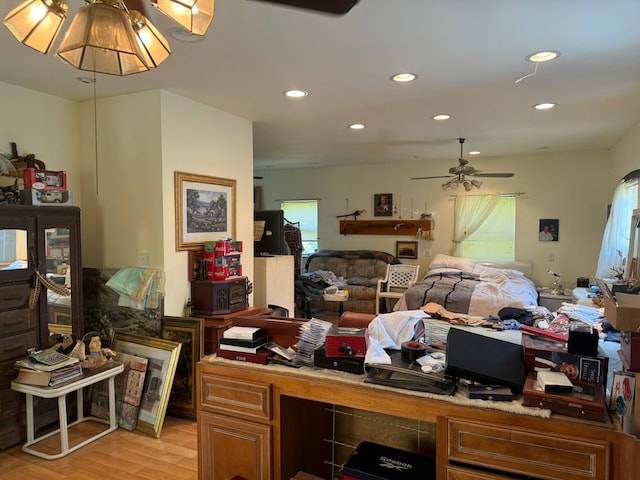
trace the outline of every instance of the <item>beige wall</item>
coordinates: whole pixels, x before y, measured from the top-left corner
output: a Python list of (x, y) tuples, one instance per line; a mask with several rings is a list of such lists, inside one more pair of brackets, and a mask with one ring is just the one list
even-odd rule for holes
[[(481, 192), (524, 193), (517, 200), (517, 220), (516, 259), (533, 263), (535, 280), (538, 285), (551, 286), (554, 278), (546, 273), (551, 268), (564, 276), (566, 286), (572, 286), (578, 276), (591, 276), (595, 271), (602, 233), (606, 219), (606, 206), (609, 200), (609, 153), (602, 151), (472, 159), (475, 167), (487, 172), (514, 172), (515, 176), (509, 179), (487, 178)], [(356, 210), (368, 210), (358, 219), (374, 219), (373, 210), (373, 194), (390, 192), (400, 211), (394, 218), (418, 218), (421, 212), (433, 212), (436, 223), (435, 241), (419, 240), (419, 259), (402, 261), (419, 263), (424, 274), (434, 254), (449, 252), (453, 228), (453, 200), (450, 191), (445, 193), (441, 188), (441, 179), (411, 181), (409, 177), (446, 174), (454, 158), (430, 162), (397, 162), (380, 165), (326, 168), (255, 171), (265, 178), (255, 183), (264, 187), (265, 209), (278, 208), (277, 200), (319, 198), (319, 248), (324, 249), (374, 249), (395, 253), (396, 240), (414, 240), (410, 237), (359, 235), (340, 236), (337, 216)], [(538, 242), (538, 227), (540, 218), (557, 218), (560, 222), (560, 242)]]
[(68, 188), (73, 192), (74, 204), (82, 208), (82, 233), (83, 263), (84, 267), (115, 268), (142, 266), (142, 254), (148, 254), (151, 266), (165, 269), (167, 277), (165, 315), (180, 315), (189, 293), (187, 278), (187, 252), (175, 250), (175, 226), (173, 172), (178, 170), (205, 175), (236, 179), (236, 238), (250, 245), (242, 260), (244, 272), (251, 280), (253, 274), (253, 258), (252, 127), (251, 122), (163, 91), (156, 90), (98, 100), (79, 103), (0, 83), (0, 96), (5, 114), (0, 117), (0, 151), (10, 154), (10, 142), (16, 142), (21, 156), (32, 152), (52, 170), (67, 170)]
[[(155, 90), (99, 100), (97, 104), (98, 157), (96, 162), (93, 129), (93, 101), (81, 105), (81, 121), (83, 152), (82, 185), (84, 197), (83, 210), (83, 261), (85, 266), (115, 268), (130, 266), (145, 266), (143, 257), (148, 255), (150, 266), (164, 269), (166, 277), (165, 315), (181, 315), (184, 304), (190, 295), (187, 271), (188, 255), (187, 251), (176, 251), (175, 238), (174, 171), (179, 170), (197, 174), (237, 179), (236, 239), (248, 242), (252, 240), (252, 130), (250, 122), (164, 91)], [(243, 273), (251, 278), (253, 271), (253, 251), (243, 255)]]
[[(16, 142), (19, 155), (34, 154), (36, 158), (45, 162), (47, 169), (54, 170), (79, 171), (80, 155), (78, 144), (80, 134), (78, 130), (77, 103), (49, 95), (36, 92), (12, 85), (0, 83), (0, 96), (2, 107), (2, 115), (0, 115), (0, 153), (11, 154), (10, 142)], [(75, 204), (79, 204), (81, 200), (80, 179), (78, 175), (68, 175), (68, 188), (73, 192)]]

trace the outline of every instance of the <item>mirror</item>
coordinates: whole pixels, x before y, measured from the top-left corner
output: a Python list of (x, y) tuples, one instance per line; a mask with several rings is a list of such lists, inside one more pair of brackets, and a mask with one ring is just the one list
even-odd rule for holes
[(46, 277), (52, 284), (46, 289), (50, 334), (56, 333), (61, 334), (71, 334), (72, 330), (71, 295), (67, 295), (64, 287), (70, 290), (72, 286), (71, 271), (71, 260), (70, 231), (66, 228), (50, 228), (45, 231), (46, 253)]
[(25, 230), (11, 229), (0, 230), (0, 270), (19, 270), (28, 268), (27, 255), (28, 248), (27, 241), (27, 233)]

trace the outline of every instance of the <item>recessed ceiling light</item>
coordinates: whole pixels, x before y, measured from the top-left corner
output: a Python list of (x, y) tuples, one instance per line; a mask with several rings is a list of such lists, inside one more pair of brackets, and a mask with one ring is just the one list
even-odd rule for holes
[(451, 118), (451, 115), (447, 114), (438, 114), (431, 117), (435, 120), (447, 120)]
[(468, 154), (471, 155), (478, 155), (482, 152), (478, 151), (469, 151)]
[(530, 54), (525, 57), (526, 60), (532, 62), (544, 62), (549, 61), (555, 59), (560, 56), (560, 52), (553, 50), (549, 50), (545, 51), (541, 51)]
[(356, 123), (354, 124), (349, 125), (349, 128), (354, 130), (358, 130), (366, 128), (364, 124)]
[(534, 105), (533, 108), (537, 110), (545, 110), (554, 108), (556, 105), (555, 103), (551, 103), (547, 102), (548, 103), (542, 103)]
[(299, 98), (304, 97), (308, 95), (308, 92), (303, 90), (288, 90), (283, 93), (288, 97), (293, 98)]
[(392, 81), (400, 83), (403, 83), (410, 82), (418, 78), (418, 74), (408, 73), (397, 73), (390, 77)]

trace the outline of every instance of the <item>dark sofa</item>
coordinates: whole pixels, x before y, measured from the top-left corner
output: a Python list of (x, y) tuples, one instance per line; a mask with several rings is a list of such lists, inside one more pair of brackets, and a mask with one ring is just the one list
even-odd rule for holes
[(385, 277), (387, 265), (402, 263), (396, 257), (385, 252), (373, 250), (320, 250), (308, 257), (305, 266), (305, 273), (301, 274), (296, 282), (296, 293), (299, 298), (305, 298), (311, 310), (320, 310), (337, 312), (340, 308), (339, 302), (327, 301), (323, 299), (323, 289), (332, 284), (324, 282), (321, 275), (313, 275), (317, 272), (331, 272), (340, 279), (336, 286), (342, 290), (347, 289), (350, 296), (343, 306), (344, 311), (376, 314), (375, 306), (377, 281)]

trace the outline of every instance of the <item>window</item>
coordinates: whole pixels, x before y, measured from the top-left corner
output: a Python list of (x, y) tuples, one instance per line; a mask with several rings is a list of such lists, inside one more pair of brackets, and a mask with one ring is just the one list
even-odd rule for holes
[(315, 252), (318, 248), (318, 200), (290, 200), (280, 202), (280, 207), (284, 212), (285, 220), (295, 223), (299, 221), (303, 247), (303, 255), (309, 255)]
[(620, 182), (614, 193), (610, 212), (604, 232), (596, 273), (596, 278), (611, 278), (616, 274), (616, 270), (624, 269), (625, 265), (621, 265), (622, 259), (626, 260), (629, 246), (631, 218), (634, 209), (638, 208), (638, 177)]
[(472, 258), (477, 260), (510, 261), (515, 260), (515, 226), (516, 196), (502, 196), (493, 210), (477, 230), (461, 243), (460, 256), (467, 258)]

